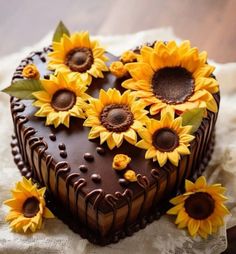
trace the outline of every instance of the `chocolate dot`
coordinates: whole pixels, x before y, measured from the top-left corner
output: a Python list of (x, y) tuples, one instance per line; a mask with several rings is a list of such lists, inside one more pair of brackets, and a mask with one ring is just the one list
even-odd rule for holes
[(188, 99), (192, 94), (194, 90), (194, 80), (191, 73), (187, 70), (185, 68), (179, 67), (164, 67), (166, 68), (159, 69), (154, 75), (152, 80), (152, 84), (153, 90), (157, 98), (158, 98), (167, 103), (182, 103)]
[(118, 181), (120, 185), (125, 186), (127, 186), (128, 182), (127, 183), (126, 179), (122, 178), (121, 177)]
[(14, 156), (14, 162), (17, 164), (21, 159), (21, 155), (19, 154), (18, 154)]
[(92, 173), (91, 178), (95, 183), (99, 183), (101, 180), (101, 176), (98, 174), (93, 174)]
[(157, 130), (153, 135), (153, 144), (156, 148), (162, 152), (168, 152), (172, 151), (177, 147), (179, 143), (179, 139), (177, 134), (172, 130), (168, 128), (164, 128)]
[(24, 165), (23, 161), (19, 161), (17, 165), (20, 170), (24, 167)]
[(103, 155), (105, 154), (105, 149), (101, 147), (97, 147), (96, 150), (98, 154)]
[(63, 158), (67, 158), (67, 152), (65, 151), (61, 151), (60, 154), (61, 157)]
[(28, 170), (25, 166), (21, 171), (22, 176), (23, 175), (26, 175), (28, 172)]
[(93, 54), (90, 48), (82, 47), (80, 48), (75, 48), (70, 51), (69, 52), (66, 57), (65, 64), (73, 71), (82, 73), (90, 69), (92, 65), (94, 60), (93, 58)]
[(75, 105), (76, 101), (76, 97), (75, 93), (66, 89), (61, 89), (54, 93), (53, 97), (52, 98), (51, 104), (54, 109), (58, 111), (66, 111), (70, 109)]
[(32, 218), (33, 217), (38, 213), (39, 209), (39, 203), (38, 199), (34, 197), (31, 197), (27, 199), (26, 200), (23, 205), (23, 208), (22, 208), (24, 216), (28, 218)]
[(28, 179), (32, 177), (32, 176), (31, 172), (29, 172), (24, 176)]
[(18, 148), (16, 147), (15, 146), (12, 150), (12, 154), (14, 155), (18, 154)]
[(56, 141), (56, 135), (54, 134), (50, 134), (49, 137), (51, 141)]
[(80, 171), (84, 173), (88, 171), (88, 167), (85, 165), (80, 165), (79, 168)]
[(197, 220), (203, 220), (209, 217), (214, 211), (215, 206), (215, 202), (211, 195), (205, 192), (197, 192), (197, 193), (190, 195), (186, 200), (184, 205), (185, 209), (189, 216)]
[(66, 149), (65, 144), (61, 143), (58, 145), (58, 148), (61, 150), (65, 150)]
[(44, 79), (49, 79), (50, 77), (50, 75), (46, 74), (44, 75)]
[(87, 161), (92, 162), (94, 160), (94, 156), (90, 153), (85, 153), (84, 155), (84, 159)]

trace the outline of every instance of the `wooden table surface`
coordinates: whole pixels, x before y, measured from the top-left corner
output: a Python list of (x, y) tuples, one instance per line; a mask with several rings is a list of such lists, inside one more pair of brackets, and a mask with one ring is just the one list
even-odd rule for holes
[[(63, 1), (53, 0), (49, 1), (43, 0), (39, 1), (23, 0), (2, 0), (0, 7), (0, 36), (1, 40), (0, 53), (0, 57), (19, 50), (25, 46), (34, 44), (38, 41), (50, 31), (54, 29), (59, 20), (63, 20), (71, 30), (88, 30), (93, 34), (101, 34), (105, 35), (131, 33), (146, 29), (171, 26), (177, 36), (183, 39), (190, 39), (193, 45), (208, 51), (208, 56), (218, 62), (236, 62), (236, 12), (236, 0), (116, 0), (93, 0), (81, 1), (69, 0)], [(236, 254), (236, 229), (234, 228), (228, 231), (229, 248), (226, 253)]]

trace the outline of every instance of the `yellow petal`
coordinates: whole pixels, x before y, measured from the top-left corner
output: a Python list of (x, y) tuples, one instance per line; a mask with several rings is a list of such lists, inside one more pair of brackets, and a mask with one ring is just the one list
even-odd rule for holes
[(176, 205), (184, 201), (185, 199), (182, 195), (178, 195), (180, 196), (177, 196), (173, 198), (169, 201), (171, 204)]
[(167, 211), (167, 214), (171, 215), (175, 215), (178, 214), (181, 209), (183, 209), (183, 203), (182, 203), (180, 204), (179, 204), (173, 207)]
[(212, 234), (212, 226), (210, 221), (206, 219), (205, 220), (201, 220), (200, 225), (200, 229), (204, 232), (208, 234)]
[(200, 221), (192, 219), (190, 219), (188, 223), (188, 230), (191, 236), (195, 236), (200, 226)]
[(178, 224), (182, 222), (183, 221), (189, 220), (188, 219), (189, 217), (187, 213), (186, 213), (184, 209), (181, 209), (178, 214), (176, 219), (175, 224)]
[(122, 145), (123, 139), (123, 133), (113, 133), (112, 136), (115, 143), (117, 147), (120, 147), (121, 143)]
[(198, 178), (195, 183), (195, 188), (197, 189), (201, 189), (206, 187), (207, 185), (206, 178), (203, 176), (202, 176)]
[(178, 166), (179, 161), (180, 157), (177, 151), (175, 150), (171, 152), (168, 152), (167, 154), (168, 158), (173, 165)]
[(45, 206), (43, 216), (45, 218), (55, 218), (55, 217), (51, 211), (47, 208)]
[(189, 155), (190, 153), (189, 149), (184, 145), (181, 145), (175, 149), (177, 150), (179, 154), (184, 155)]
[(124, 137), (129, 143), (134, 144), (137, 142), (137, 136), (136, 132), (132, 129), (131, 128), (122, 134), (124, 134)]
[(107, 144), (110, 150), (112, 150), (116, 145), (111, 135), (107, 140)]
[(164, 152), (156, 151), (156, 154), (158, 162), (160, 166), (161, 167), (162, 167), (166, 164), (168, 157), (166, 152)]
[(195, 188), (195, 184), (194, 183), (187, 179), (185, 181), (185, 188), (186, 192), (190, 192), (194, 190)]
[(154, 157), (156, 157), (156, 149), (153, 147), (152, 147), (148, 149), (145, 154), (145, 159), (150, 159)]
[(100, 144), (102, 144), (109, 138), (111, 138), (109, 137), (113, 134), (111, 132), (105, 131), (103, 132), (101, 132), (100, 135)]

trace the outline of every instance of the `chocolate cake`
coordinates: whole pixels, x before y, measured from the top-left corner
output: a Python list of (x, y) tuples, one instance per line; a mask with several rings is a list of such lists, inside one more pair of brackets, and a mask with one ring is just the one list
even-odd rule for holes
[[(135, 129), (137, 136), (136, 143), (124, 138), (123, 142), (117, 143), (100, 142), (99, 134), (95, 137), (91, 137), (89, 124), (84, 124), (92, 116), (88, 113), (83, 117), (70, 117), (69, 125), (63, 124), (45, 124), (45, 117), (37, 117), (38, 105), (33, 104), (32, 98), (26, 99), (11, 97), (11, 109), (15, 131), (12, 143), (12, 152), (16, 163), (22, 175), (31, 178), (41, 186), (46, 186), (48, 205), (52, 212), (82, 236), (94, 243), (102, 245), (116, 242), (120, 239), (132, 234), (161, 216), (167, 210), (169, 199), (181, 191), (185, 179), (194, 179), (202, 173), (209, 161), (214, 147), (214, 128), (218, 112), (220, 97), (217, 89), (199, 83), (190, 71), (180, 66), (171, 65), (163, 67), (167, 58), (163, 55), (162, 67), (153, 75), (152, 84), (153, 92), (152, 96), (166, 104), (167, 108), (161, 108), (160, 104), (152, 104), (153, 99), (145, 95), (137, 84), (139, 74), (132, 69), (142, 61), (149, 63), (145, 58), (147, 53), (158, 49), (158, 42), (144, 46), (140, 46), (128, 53), (136, 57), (119, 57), (106, 52), (103, 56), (110, 59), (106, 62), (107, 70), (99, 77), (89, 77), (86, 93), (93, 98), (87, 100), (86, 104), (91, 104), (97, 98), (101, 98), (101, 89), (107, 91), (114, 88), (122, 94), (128, 89), (135, 94), (140, 105), (144, 102), (142, 110), (146, 110), (145, 117), (160, 123), (163, 111), (169, 111), (174, 112), (175, 119), (192, 110), (202, 108), (204, 114), (195, 130), (191, 132), (192, 138), (186, 151), (174, 158), (174, 150), (181, 145), (181, 141), (176, 132), (164, 126), (153, 134), (152, 146), (167, 157), (162, 160), (156, 155), (151, 156), (143, 146), (144, 133), (149, 128), (144, 124), (140, 131)], [(52, 75), (60, 75), (56, 69), (48, 68), (50, 55), (55, 49), (55, 42), (53, 47), (46, 47), (41, 51), (35, 51), (21, 61), (13, 76), (12, 84), (28, 79), (23, 72), (26, 66), (33, 64), (40, 74), (40, 79), (51, 80)], [(135, 117), (123, 104), (119, 107), (112, 102), (102, 113), (100, 119), (103, 126), (108, 132), (123, 133), (135, 121)], [(72, 71), (83, 73), (93, 61), (92, 51), (77, 49), (67, 55), (65, 62)], [(75, 104), (75, 95), (61, 89), (59, 93), (54, 94), (51, 104), (57, 112), (69, 109)], [(114, 159), (117, 154), (126, 156), (130, 160), (125, 165), (115, 170)], [(200, 59), (198, 64), (203, 66), (199, 73), (205, 72), (205, 79), (216, 80), (211, 71), (206, 70), (207, 63)], [(116, 69), (111, 67), (113, 62), (118, 62), (121, 67), (127, 65), (120, 76)], [(207, 95), (202, 95), (196, 91), (196, 87), (207, 90)], [(164, 46), (172, 48), (169, 42), (161, 43), (160, 52)], [(193, 68), (186, 57), (182, 62)], [(186, 109), (182, 106), (187, 101), (191, 107)], [(214, 100), (218, 110), (213, 110), (213, 103), (210, 99)], [(148, 74), (144, 64), (141, 70)], [(188, 50), (187, 46), (183, 49), (183, 53)], [(193, 103), (194, 92), (197, 94)], [(191, 116), (189, 122), (186, 126), (191, 125)], [(81, 79), (76, 75), (73, 79)], [(173, 158), (167, 154), (172, 152)], [(196, 62), (196, 55), (192, 58)], [(206, 96), (208, 101), (204, 103)], [(168, 106), (173, 105), (172, 110)]]

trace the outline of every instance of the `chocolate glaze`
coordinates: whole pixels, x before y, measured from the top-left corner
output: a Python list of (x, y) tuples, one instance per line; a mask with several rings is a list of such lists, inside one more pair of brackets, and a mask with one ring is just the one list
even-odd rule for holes
[[(161, 213), (166, 209), (169, 198), (175, 195), (182, 186), (185, 178), (194, 178), (202, 172), (208, 162), (213, 149), (214, 136), (213, 132), (217, 114), (209, 112), (196, 133), (196, 137), (190, 147), (191, 155), (182, 157), (178, 167), (174, 167), (169, 161), (162, 169), (157, 163), (150, 160), (145, 160), (145, 151), (129, 144), (125, 141), (120, 148), (110, 151), (106, 144), (100, 145), (98, 140), (88, 141), (89, 128), (83, 127), (83, 119), (72, 118), (69, 130), (64, 126), (59, 126), (56, 130), (53, 126), (47, 127), (43, 124), (45, 119), (35, 117), (36, 108), (32, 106), (32, 102), (11, 98), (11, 106), (16, 138), (13, 137), (12, 148), (14, 159), (22, 174), (27, 177), (31, 177), (42, 186), (46, 186), (48, 191), (50, 208), (71, 227), (82, 236), (95, 243), (104, 245), (118, 240), (146, 226), (147, 223), (159, 218)], [(123, 153), (132, 158), (130, 168), (138, 173), (137, 182), (125, 182), (122, 175), (112, 169), (112, 160), (116, 153)], [(22, 78), (21, 71), (25, 65), (32, 62), (36, 64), (42, 76), (49, 75), (44, 59), (50, 49), (46, 48), (41, 52), (35, 52), (22, 61), (13, 77), (13, 81)], [(121, 82), (108, 72), (103, 79), (94, 79), (87, 92), (92, 96), (97, 97), (101, 88), (106, 90), (110, 87), (114, 87), (122, 91)], [(63, 159), (58, 152), (59, 143), (64, 143), (68, 158)], [(100, 181), (96, 182), (91, 178), (94, 173), (100, 176)], [(214, 95), (218, 105), (220, 99), (219, 94)], [(109, 54), (110, 60), (119, 59)], [(99, 151), (98, 147), (103, 148), (102, 157)], [(81, 170), (81, 165), (85, 166), (88, 170)]]

